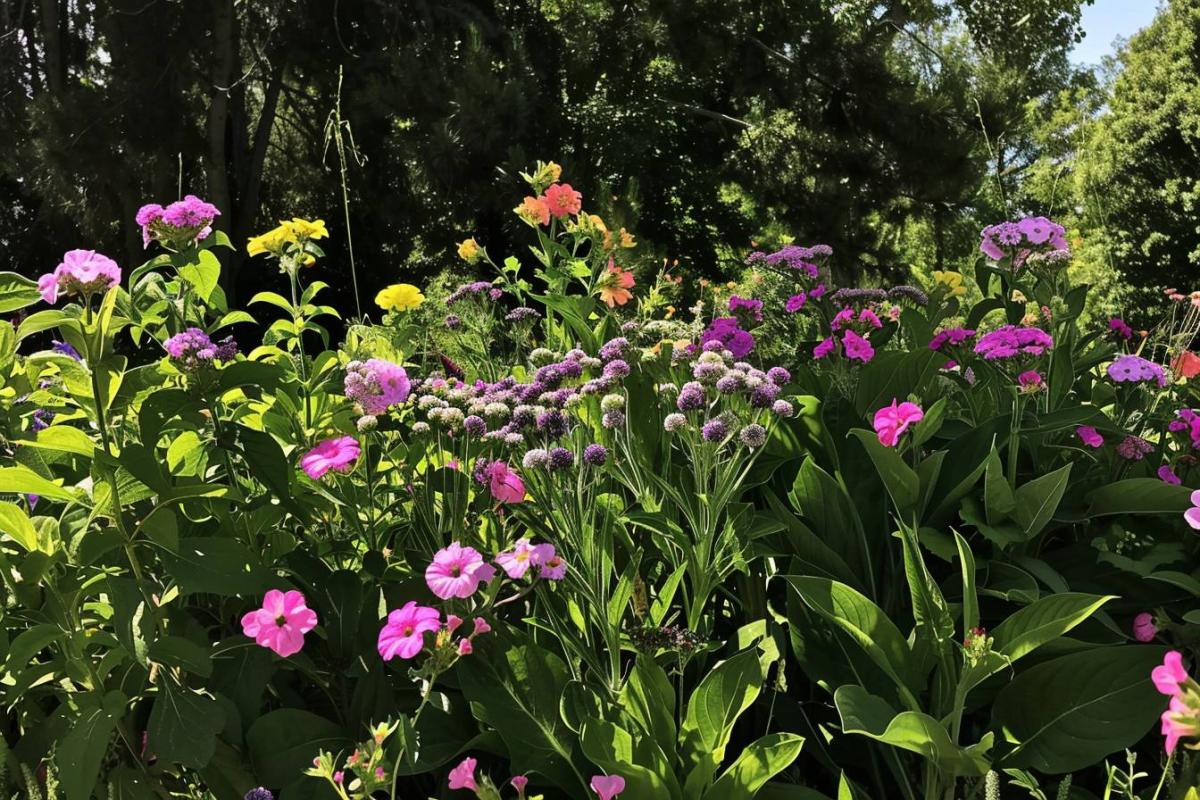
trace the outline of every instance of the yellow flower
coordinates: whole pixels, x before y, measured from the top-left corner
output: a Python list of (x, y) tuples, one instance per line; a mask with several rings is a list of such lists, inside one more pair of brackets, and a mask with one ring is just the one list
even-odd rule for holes
[(936, 284), (945, 289), (947, 294), (951, 296), (962, 296), (967, 290), (964, 284), (964, 279), (961, 273), (953, 271), (934, 271), (933, 275)]
[(267, 253), (278, 256), (289, 242), (293, 241), (291, 230), (283, 224), (263, 234), (249, 238), (247, 245), (247, 252), (251, 256)]
[(546, 175), (549, 179), (549, 183), (555, 183), (559, 181), (562, 171), (562, 167), (556, 163), (552, 161), (546, 164), (544, 168)]
[(401, 283), (389, 286), (379, 292), (375, 297), (376, 304), (385, 310), (398, 311), (407, 311), (419, 307), (425, 299), (420, 289), (410, 284)]
[(283, 222), (280, 226), (288, 228), (295, 240), (302, 239), (311, 240), (327, 238), (329, 235), (323, 220), (308, 221), (300, 218), (294, 218), (289, 222)]
[(481, 250), (477, 242), (472, 238), (468, 238), (460, 243), (458, 247), (458, 256), (468, 263), (473, 263), (478, 260), (481, 254)]
[(635, 247), (636, 243), (633, 235), (624, 228), (622, 227), (619, 232), (619, 245), (621, 248), (628, 249)]

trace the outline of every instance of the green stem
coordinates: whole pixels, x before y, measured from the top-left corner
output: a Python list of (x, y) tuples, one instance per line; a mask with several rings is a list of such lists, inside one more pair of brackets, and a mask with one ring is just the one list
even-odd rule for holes
[(298, 276), (299, 265), (292, 265), (286, 270), (289, 277), (292, 305), (293, 322), (299, 358), (299, 367), (302, 383), (302, 399), (304, 407), (306, 435), (312, 427), (312, 416), (309, 392), (306, 358), (303, 340), (303, 325), (304, 319), (299, 305)]
[(1016, 488), (1018, 465), (1018, 460), (1020, 448), (1020, 435), (1022, 404), (1018, 391), (1014, 386), (1013, 394), (1012, 417), (1010, 423), (1010, 428), (1007, 452), (1008, 462), (1008, 481), (1014, 492)]

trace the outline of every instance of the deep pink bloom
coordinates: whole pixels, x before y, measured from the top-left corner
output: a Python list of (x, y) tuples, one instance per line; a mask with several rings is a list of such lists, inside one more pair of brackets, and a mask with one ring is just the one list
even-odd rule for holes
[(1026, 390), (1033, 390), (1041, 387), (1043, 382), (1042, 376), (1035, 370), (1028, 370), (1018, 375), (1018, 382), (1021, 387)]
[(1171, 699), (1167, 710), (1161, 716), (1161, 732), (1165, 737), (1165, 750), (1168, 755), (1173, 753), (1178, 743), (1179, 739), (1185, 736), (1195, 736), (1200, 735), (1200, 723), (1196, 722), (1195, 714), (1181, 697), (1176, 696)]
[(401, 608), (391, 611), (384, 626), (379, 633), (377, 645), (378, 652), (385, 662), (398, 655), (402, 659), (414, 658), (424, 647), (424, 633), (438, 631), (441, 627), (439, 610), (430, 607), (420, 606), (414, 601), (410, 601)]
[(343, 436), (324, 440), (305, 454), (300, 461), (300, 465), (308, 476), (316, 481), (331, 470), (343, 473), (349, 472), (353, 464), (360, 455), (360, 446), (352, 436)]
[(463, 656), (470, 655), (473, 651), (473, 647), (471, 641), (468, 639), (464, 638), (459, 640), (457, 651), (459, 656)]
[(1158, 468), (1157, 473), (1158, 477), (1163, 481), (1172, 485), (1180, 485), (1182, 482), (1169, 464), (1164, 464)]
[(892, 404), (879, 409), (874, 416), (873, 425), (881, 444), (890, 447), (895, 447), (898, 443), (901, 435), (912, 425), (923, 419), (923, 411), (917, 404), (910, 402), (899, 403), (894, 399)]
[(285, 592), (270, 590), (265, 594), (262, 607), (246, 613), (241, 620), (244, 635), (255, 639), (259, 645), (270, 649), (280, 656), (285, 658), (300, 652), (304, 643), (304, 635), (315, 627), (318, 621), (316, 612), (306, 607), (303, 593), (293, 590)]
[(347, 366), (344, 381), (344, 389), (346, 397), (360, 406), (365, 414), (378, 416), (386, 413), (390, 407), (404, 402), (409, 396), (411, 389), (411, 382), (404, 368), (391, 362), (380, 359), (370, 359), (364, 362), (352, 361)]
[(1152, 641), (1158, 631), (1152, 614), (1148, 612), (1142, 612), (1135, 617), (1133, 621), (1132, 628), (1133, 635), (1136, 640), (1143, 643)]
[(476, 791), (477, 787), (474, 775), (477, 763), (476, 759), (467, 757), (449, 772), (449, 789), (468, 789), (472, 791)]
[(1099, 448), (1104, 444), (1104, 440), (1101, 434), (1092, 426), (1080, 426), (1076, 428), (1076, 434), (1085, 445), (1094, 448)]
[(449, 546), (438, 551), (427, 568), (425, 574), (426, 583), (435, 596), (444, 599), (469, 597), (476, 592), (481, 581), (485, 583), (491, 580), (495, 574), (495, 568), (485, 562), (481, 554), (473, 548), (461, 546), (458, 542), (452, 542)]
[(625, 790), (625, 782), (624, 778), (618, 775), (609, 776), (597, 775), (592, 777), (590, 785), (593, 790), (598, 796), (600, 800), (611, 800)]
[(536, 556), (537, 548), (531, 544), (529, 538), (523, 538), (517, 542), (511, 550), (502, 552), (496, 556), (495, 561), (506, 573), (512, 579), (522, 579), (531, 567), (537, 566)]
[(476, 617), (473, 621), (473, 631), (472, 636), (476, 636), (485, 634), (491, 631), (492, 629), (485, 619), (481, 617)]
[(340, 785), (344, 782), (344, 771), (338, 770), (333, 773), (333, 778), (334, 782)]
[(1184, 516), (1185, 520), (1193, 529), (1200, 530), (1200, 490), (1196, 490), (1189, 497), (1193, 507), (1184, 512)]
[(445, 625), (447, 632), (452, 633), (459, 627), (461, 626), (463, 622), (462, 618), (452, 614), (448, 614), (446, 618)]
[(835, 349), (836, 345), (836, 341), (834, 337), (830, 336), (817, 345), (813, 351), (813, 355), (814, 359), (821, 359), (832, 353)]
[(1151, 674), (1152, 681), (1159, 692), (1165, 695), (1172, 696), (1180, 694), (1182, 690), (1180, 684), (1187, 682), (1190, 678), (1182, 663), (1182, 653), (1172, 650), (1165, 654), (1163, 664), (1154, 668)]
[(786, 302), (785, 309), (788, 313), (795, 313), (803, 308), (807, 301), (807, 295), (803, 292), (790, 296)]
[(38, 281), (38, 289), (44, 301), (54, 304), (61, 294), (86, 296), (100, 292), (104, 292), (120, 283), (122, 272), (114, 260), (92, 250), (75, 249), (65, 253), (62, 261), (53, 272), (41, 276)]
[(489, 465), (486, 472), (490, 491), (497, 501), (504, 504), (514, 504), (523, 502), (525, 495), (525, 487), (519, 476), (504, 462), (498, 461)]
[(848, 359), (854, 360), (858, 360), (865, 364), (872, 360), (875, 353), (874, 349), (868, 340), (862, 337), (853, 330), (845, 330), (843, 337), (843, 345)]
[(512, 786), (517, 790), (520, 797), (524, 797), (525, 789), (528, 783), (528, 778), (523, 775), (517, 775), (512, 778), (511, 781)]
[(581, 206), (582, 195), (568, 184), (561, 184), (555, 183), (546, 188), (544, 195), (544, 200), (551, 216), (560, 218), (579, 213)]

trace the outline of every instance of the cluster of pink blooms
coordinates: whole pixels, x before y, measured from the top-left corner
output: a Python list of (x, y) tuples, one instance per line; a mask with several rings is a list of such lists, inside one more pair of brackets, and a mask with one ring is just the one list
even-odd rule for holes
[(1022, 356), (1041, 356), (1054, 347), (1053, 338), (1041, 328), (1010, 325), (1006, 325), (982, 336), (973, 349), (986, 360), (991, 361), (1012, 359)]
[(300, 466), (309, 477), (315, 480), (319, 479), (331, 470), (343, 474), (351, 470), (361, 451), (358, 441), (350, 436), (341, 436), (324, 440), (303, 455), (300, 460)]
[[(1161, 716), (1161, 732), (1165, 739), (1165, 749), (1168, 754), (1173, 754), (1181, 738), (1200, 736), (1200, 684), (1190, 677), (1183, 665), (1181, 652), (1171, 651), (1165, 655), (1163, 664), (1152, 669), (1151, 678), (1158, 692), (1170, 698), (1167, 710)], [(1188, 749), (1200, 749), (1200, 743), (1190, 743)]]
[(120, 284), (122, 273), (115, 261), (93, 250), (76, 249), (65, 253), (62, 261), (53, 272), (42, 275), (38, 281), (38, 290), (45, 302), (52, 304), (56, 303), (60, 295), (89, 297), (94, 294), (107, 292), (110, 288)]
[(141, 207), (137, 213), (135, 220), (142, 229), (144, 246), (148, 247), (151, 241), (156, 240), (170, 249), (181, 249), (206, 239), (212, 232), (211, 223), (221, 213), (215, 206), (193, 195), (188, 195), (183, 199), (172, 203), (165, 207), (158, 204), (148, 204)]
[[(496, 575), (495, 567), (487, 563), (477, 549), (454, 542), (436, 553), (425, 573), (426, 584), (433, 594), (442, 599), (466, 599), (475, 594), (481, 584), (488, 584)], [(553, 545), (548, 543), (534, 544), (525, 537), (516, 543), (512, 549), (499, 553), (494, 562), (513, 580), (523, 579), (532, 569), (538, 577), (549, 580), (562, 580), (568, 567)]]
[(542, 195), (526, 197), (516, 210), (519, 216), (531, 224), (548, 225), (551, 218), (560, 219), (580, 213), (582, 205), (582, 195), (568, 184), (562, 183), (554, 183), (547, 187)]
[(944, 329), (935, 334), (929, 344), (929, 350), (941, 350), (946, 347), (958, 347), (967, 343), (975, 337), (977, 331), (963, 327), (953, 327)]
[[(882, 323), (878, 315), (868, 306), (859, 310), (846, 306), (833, 317), (830, 323), (832, 334), (814, 348), (813, 355), (814, 359), (822, 359), (841, 350), (847, 359), (859, 361), (864, 364), (870, 362), (876, 353), (867, 336), (871, 331), (882, 327)], [(836, 338), (840, 332), (841, 339)]]
[[(469, 790), (481, 798), (498, 798), (498, 793), (486, 777), (476, 778), (478, 762), (475, 758), (467, 757), (451, 770), (448, 776), (448, 787), (453, 790)], [(591, 778), (590, 787), (597, 795), (598, 800), (613, 800), (625, 790), (625, 779), (618, 775), (596, 775)], [(519, 775), (512, 778), (510, 783), (518, 793), (518, 800), (522, 800), (526, 797), (525, 790), (528, 784), (528, 777)]]
[(1190, 301), (1190, 304), (1196, 307), (1200, 307), (1200, 291), (1193, 291), (1187, 294), (1181, 293), (1177, 288), (1165, 288), (1162, 293), (1171, 301), (1177, 303), (1181, 303), (1185, 301)]
[(377, 649), (382, 659), (388, 661), (397, 656), (405, 661), (414, 658), (425, 649), (425, 633), (436, 633), (434, 648), (444, 652), (443, 648), (448, 648), (450, 653), (459, 656), (470, 655), (473, 651), (473, 640), (491, 631), (491, 626), (481, 617), (474, 618), (472, 632), (468, 635), (454, 640), (454, 636), (463, 623), (462, 618), (448, 613), (443, 626), (440, 610), (420, 605), (415, 601), (409, 601), (403, 606), (390, 612), (378, 636)]
[(222, 341), (214, 343), (209, 335), (200, 328), (192, 327), (167, 339), (163, 347), (177, 367), (189, 372), (194, 372), (202, 368), (212, 366), (217, 361), (227, 362), (233, 360), (237, 353), (237, 347), (232, 337), (227, 337)]
[(352, 361), (347, 364), (344, 385), (345, 396), (359, 407), (363, 414), (374, 416), (385, 414), (393, 406), (404, 402), (408, 399), (411, 389), (411, 382), (404, 367), (382, 359), (373, 358), (365, 361)]
[(1133, 330), (1123, 319), (1113, 317), (1109, 321), (1109, 331), (1117, 338), (1127, 341), (1133, 339)]
[(924, 416), (923, 410), (915, 403), (907, 401), (899, 404), (894, 398), (892, 404), (879, 409), (875, 414), (873, 420), (873, 426), (880, 443), (888, 447), (894, 447), (898, 445), (901, 436), (913, 425), (921, 421)]
[(521, 503), (525, 500), (526, 489), (519, 475), (504, 461), (494, 461), (482, 458), (477, 460), (473, 474), (476, 481), (486, 486), (498, 503), (508, 505)]
[(259, 645), (270, 649), (280, 656), (285, 658), (300, 652), (304, 643), (304, 635), (316, 627), (318, 620), (316, 613), (307, 607), (303, 593), (293, 590), (285, 592), (270, 589), (264, 597), (262, 607), (246, 613), (241, 620), (243, 633), (256, 641)]
[(992, 259), (997, 261), (1011, 256), (1013, 269), (1017, 269), (1033, 255), (1068, 254), (1068, 245), (1063, 227), (1044, 217), (1025, 217), (1017, 222), (1004, 222), (985, 227), (981, 233), (980, 251)]

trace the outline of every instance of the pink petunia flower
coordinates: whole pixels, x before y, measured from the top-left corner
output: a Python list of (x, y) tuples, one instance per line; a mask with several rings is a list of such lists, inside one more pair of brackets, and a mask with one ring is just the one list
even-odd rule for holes
[(1085, 445), (1094, 448), (1100, 448), (1104, 443), (1103, 436), (1092, 426), (1080, 426), (1076, 428), (1076, 434)]
[(818, 344), (813, 351), (813, 359), (821, 359), (829, 355), (835, 350), (836, 344), (836, 340), (832, 335)]
[(1142, 612), (1135, 616), (1132, 626), (1132, 632), (1134, 637), (1137, 641), (1145, 643), (1153, 640), (1158, 631), (1153, 615), (1148, 612)]
[(414, 601), (410, 601), (401, 608), (391, 611), (384, 626), (379, 633), (377, 647), (379, 654), (385, 662), (398, 655), (402, 659), (414, 658), (424, 647), (424, 633), (438, 631), (440, 627), (440, 614), (437, 609), (419, 605)]
[(842, 340), (847, 359), (858, 360), (865, 364), (871, 361), (875, 354), (875, 350), (869, 341), (852, 330), (845, 330)]
[(304, 635), (317, 625), (318, 619), (314, 611), (306, 607), (304, 595), (295, 589), (285, 592), (270, 590), (265, 594), (262, 607), (247, 613), (242, 617), (241, 622), (244, 635), (255, 639), (256, 643), (273, 651), (281, 657), (288, 657), (299, 652), (304, 645)]
[(1151, 674), (1152, 681), (1159, 692), (1165, 695), (1172, 696), (1180, 694), (1182, 690), (1180, 684), (1186, 683), (1189, 679), (1188, 674), (1182, 663), (1182, 653), (1172, 650), (1165, 654), (1163, 664), (1154, 668)]
[(579, 213), (581, 206), (582, 195), (568, 184), (561, 184), (555, 183), (546, 188), (544, 195), (544, 200), (551, 216), (560, 218)]
[(502, 552), (496, 556), (495, 561), (511, 579), (522, 579), (531, 567), (537, 566), (536, 556), (537, 548), (531, 544), (529, 539), (523, 538), (516, 543), (511, 550)]
[(481, 554), (473, 548), (461, 546), (458, 542), (452, 542), (449, 546), (438, 551), (425, 572), (426, 583), (435, 596), (443, 599), (471, 597), (477, 590), (480, 582), (488, 583), (495, 575), (495, 568), (485, 562)]
[(525, 487), (519, 476), (503, 461), (492, 462), (486, 471), (490, 491), (497, 501), (504, 504), (515, 504), (523, 502), (525, 495)]
[(1161, 716), (1161, 732), (1165, 737), (1165, 751), (1169, 756), (1173, 753), (1181, 737), (1200, 736), (1200, 725), (1193, 711), (1181, 697), (1176, 696), (1171, 699), (1167, 710)]
[(603, 775), (596, 775), (591, 778), (590, 786), (596, 793), (600, 800), (611, 800), (621, 793), (625, 788), (625, 782), (624, 778), (618, 775), (607, 776)]
[(474, 774), (476, 769), (477, 760), (471, 757), (467, 757), (450, 771), (448, 784), (450, 789), (467, 789), (475, 792), (478, 788), (476, 783)]
[(352, 436), (342, 436), (324, 440), (306, 453), (300, 460), (300, 465), (308, 476), (316, 481), (331, 470), (341, 473), (348, 473), (360, 454), (360, 446)]
[(879, 409), (874, 416), (873, 425), (881, 444), (888, 447), (895, 447), (898, 443), (901, 435), (912, 425), (923, 419), (923, 411), (917, 404), (909, 402), (899, 403), (894, 399), (892, 404)]
[(1190, 496), (1191, 508), (1184, 512), (1184, 516), (1185, 520), (1193, 529), (1200, 530), (1200, 490), (1196, 490)]

